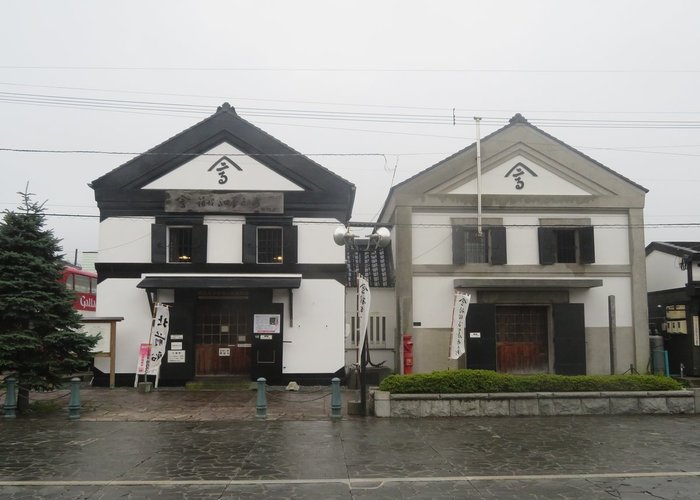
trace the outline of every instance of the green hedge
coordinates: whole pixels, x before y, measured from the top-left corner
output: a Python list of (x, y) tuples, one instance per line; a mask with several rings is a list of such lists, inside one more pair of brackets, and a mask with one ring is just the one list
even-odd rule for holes
[(384, 379), (378, 389), (394, 393), (483, 393), (514, 392), (589, 392), (612, 391), (647, 391), (678, 390), (682, 389), (682, 385), (674, 379), (653, 375), (587, 375), (571, 376), (546, 374), (530, 375), (510, 375), (487, 370), (451, 370), (435, 372), (428, 374), (392, 375)]

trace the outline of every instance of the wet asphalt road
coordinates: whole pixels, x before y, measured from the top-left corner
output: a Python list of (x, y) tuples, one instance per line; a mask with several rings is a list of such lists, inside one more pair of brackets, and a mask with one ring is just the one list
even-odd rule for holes
[(346, 418), (341, 421), (100, 422), (57, 420), (0, 420), (0, 499), (54, 498), (89, 499), (141, 498), (335, 498), (339, 499), (390, 498), (422, 498), (537, 499), (542, 498), (603, 499), (700, 499), (700, 416), (645, 416), (415, 419)]

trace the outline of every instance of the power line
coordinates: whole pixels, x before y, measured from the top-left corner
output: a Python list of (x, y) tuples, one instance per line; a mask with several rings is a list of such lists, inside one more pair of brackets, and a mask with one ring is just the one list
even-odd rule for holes
[[(616, 223), (608, 224), (591, 224), (594, 228), (607, 229), (652, 228), (675, 227), (673, 228), (700, 227), (700, 222), (686, 222), (684, 223), (655, 223), (633, 224)], [(386, 225), (394, 227), (452, 228), (454, 224), (448, 223), (417, 223), (395, 224), (382, 224), (377, 222), (361, 221), (349, 221), (348, 227), (370, 227)], [(100, 218), (100, 215), (84, 214), (54, 213), (43, 213), (48, 217)], [(340, 225), (338, 221), (319, 220), (315, 221), (306, 220), (294, 221), (299, 225)], [(235, 224), (241, 224), (241, 220), (233, 220), (229, 218), (220, 216), (211, 216), (204, 214), (207, 218), (207, 221), (228, 223)], [(536, 223), (529, 224), (511, 223), (509, 224), (499, 224), (499, 226), (510, 228), (535, 228), (542, 226)], [(139, 220), (153, 221), (153, 217), (141, 216), (117, 216), (108, 217), (114, 219)], [(190, 217), (193, 215), (188, 213), (181, 216), (184, 218)]]
[[(355, 121), (373, 123), (386, 123), (430, 125), (464, 125), (472, 123), (472, 117), (456, 117), (449, 113), (439, 114), (359, 112), (352, 111), (291, 109), (248, 107), (241, 107), (237, 110), (246, 116), (283, 118), (296, 120)], [(134, 111), (179, 113), (190, 114), (205, 114), (212, 108), (202, 105), (117, 99), (92, 98), (10, 92), (0, 92), (0, 102), (37, 105), (68, 107), (83, 109), (115, 111)], [(655, 129), (700, 129), (700, 120), (627, 120), (560, 118), (536, 118), (531, 121), (546, 127)], [(502, 126), (508, 119), (504, 117), (492, 117), (484, 116), (481, 121), (486, 125)]]
[[(451, 107), (447, 106), (436, 107), (395, 105), (370, 103), (354, 103), (331, 101), (300, 100), (264, 98), (238, 97), (215, 95), (159, 92), (119, 89), (106, 89), (102, 88), (46, 85), (27, 84), (12, 82), (0, 82), (0, 86), (6, 86), (55, 89), (129, 94), (180, 97), (191, 97), (213, 99), (226, 99), (233, 102), (244, 101), (274, 102), (281, 103), (310, 104), (332, 106), (405, 109), (450, 111)], [(517, 111), (522, 113), (577, 114), (593, 115), (598, 114), (622, 114), (637, 115), (641, 114), (672, 115), (693, 115), (700, 114), (700, 111), (619, 110), (596, 111), (588, 109), (584, 110), (541, 109), (537, 110), (523, 109), (516, 110), (499, 108), (469, 108), (464, 105), (455, 107), (463, 114), (483, 113), (487, 112), (506, 113), (513, 113)]]
[(629, 68), (625, 69), (589, 68), (584, 69), (564, 68), (541, 68), (537, 69), (505, 68), (421, 68), (399, 67), (392, 68), (382, 67), (360, 67), (354, 68), (338, 67), (200, 67), (174, 66), (170, 67), (162, 66), (72, 66), (47, 65), (0, 65), (0, 69), (25, 70), (108, 71), (138, 71), (153, 72), (162, 71), (169, 72), (173, 71), (230, 72), (291, 72), (310, 73), (314, 72), (329, 73), (478, 73), (537, 74), (696, 74), (700, 73), (700, 69), (674, 68)]
[[(48, 154), (77, 154), (128, 156), (156, 156), (179, 157), (220, 156), (225, 153), (227, 156), (244, 157), (299, 157), (303, 156), (312, 157), (356, 157), (415, 156), (444, 156), (451, 155), (455, 151), (445, 152), (408, 152), (404, 153), (392, 152), (341, 152), (335, 153), (331, 152), (293, 153), (238, 153), (234, 152), (218, 153), (187, 153), (155, 152), (151, 151), (141, 152), (85, 149), (52, 149), (30, 148), (0, 147), (0, 152)], [(632, 148), (621, 148), (586, 146), (573, 146), (579, 149), (625, 152), (671, 156), (698, 157), (700, 154), (663, 151), (654, 151)], [(557, 147), (563, 149), (563, 145)]]

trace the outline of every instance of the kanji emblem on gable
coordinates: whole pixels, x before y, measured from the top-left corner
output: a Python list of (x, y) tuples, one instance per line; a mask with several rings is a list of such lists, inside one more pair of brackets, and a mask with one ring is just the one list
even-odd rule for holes
[[(482, 177), (482, 194), (514, 195), (579, 195), (584, 196), (593, 194), (574, 183), (572, 178), (567, 179), (562, 172), (556, 172), (521, 155), (517, 155), (497, 165), (491, 165), (485, 168)], [(475, 194), (477, 190), (477, 181), (474, 175), (460, 182), (458, 181), (449, 186), (445, 186), (443, 192), (450, 194)]]
[(224, 155), (213, 164), (208, 170), (208, 172), (214, 171), (218, 176), (218, 184), (226, 184), (228, 181), (228, 177), (226, 173), (226, 170), (232, 167), (239, 171), (242, 171), (242, 168), (231, 159)]

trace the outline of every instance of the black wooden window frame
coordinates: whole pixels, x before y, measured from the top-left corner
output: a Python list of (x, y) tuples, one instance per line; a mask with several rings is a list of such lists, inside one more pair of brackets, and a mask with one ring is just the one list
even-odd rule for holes
[[(183, 218), (157, 217), (156, 222), (152, 224), (151, 237), (151, 263), (184, 264), (191, 264), (206, 263), (207, 255), (207, 243), (208, 235), (207, 226), (203, 222), (203, 218)], [(171, 260), (170, 249), (170, 229), (181, 229), (183, 228), (191, 228), (192, 232), (191, 247), (191, 257), (190, 261)]]
[[(292, 217), (246, 217), (246, 221), (243, 227), (243, 263), (249, 264), (266, 265), (296, 264), (298, 253), (298, 227), (292, 224)], [(278, 262), (269, 263), (259, 262), (258, 255), (258, 228), (272, 228), (279, 227), (282, 231), (282, 262)]]
[(475, 234), (478, 230), (477, 226), (469, 225), (452, 225), (453, 265), (476, 264), (505, 265), (507, 261), (506, 230), (504, 226), (490, 226), (482, 228), (484, 243), (485, 261), (467, 261), (467, 254), (466, 250), (467, 234), (471, 233)]
[(193, 241), (193, 231), (192, 226), (167, 226), (167, 263), (189, 263), (192, 261)]
[[(564, 263), (591, 264), (595, 262), (595, 249), (594, 230), (593, 226), (582, 226), (578, 227), (566, 226), (540, 226), (538, 229), (538, 236), (540, 264), (545, 265), (551, 265), (559, 263)], [(560, 246), (561, 241), (567, 234), (571, 234), (573, 232), (575, 247), (575, 257), (574, 261), (563, 257), (560, 253), (563, 249)]]
[[(284, 263), (284, 228), (281, 226), (256, 226), (256, 263), (261, 264), (270, 264), (275, 265)], [(277, 235), (274, 233), (280, 233)]]

